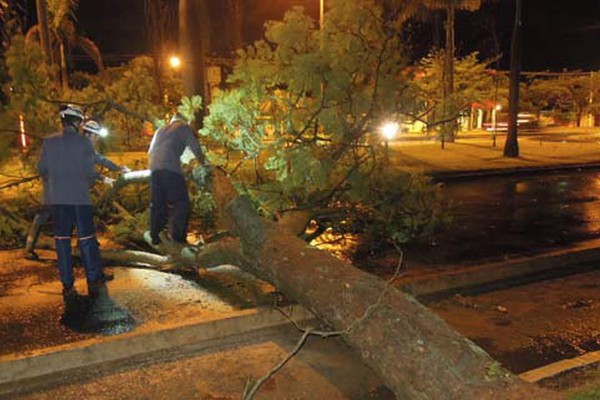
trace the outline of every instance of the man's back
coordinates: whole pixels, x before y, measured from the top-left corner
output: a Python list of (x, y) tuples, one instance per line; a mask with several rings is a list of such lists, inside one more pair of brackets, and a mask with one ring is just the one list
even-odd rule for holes
[(186, 147), (190, 146), (190, 149), (198, 159), (202, 159), (202, 154), (197, 140), (193, 131), (190, 126), (180, 121), (176, 121), (158, 130), (154, 136), (148, 152), (150, 161), (150, 168), (152, 171), (163, 170), (168, 170), (182, 174), (181, 163), (180, 158)]
[(45, 139), (38, 168), (40, 175), (47, 180), (47, 199), (49, 204), (85, 205), (91, 204), (90, 193), (90, 188), (94, 180), (94, 150), (90, 140), (81, 135), (74, 128), (66, 128), (63, 133)]

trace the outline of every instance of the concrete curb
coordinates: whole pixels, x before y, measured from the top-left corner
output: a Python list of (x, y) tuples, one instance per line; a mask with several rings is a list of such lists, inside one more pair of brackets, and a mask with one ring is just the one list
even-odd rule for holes
[(566, 275), (579, 271), (575, 268), (600, 262), (600, 241), (591, 241), (569, 249), (556, 251), (535, 256), (521, 258), (504, 262), (499, 262), (470, 267), (465, 267), (458, 271), (450, 271), (433, 276), (428, 276), (416, 279), (400, 286), (400, 289), (424, 301), (446, 294), (451, 294), (460, 290), (467, 291), (476, 291), (485, 286), (513, 280), (524, 281), (534, 281), (541, 273), (552, 274), (558, 276)]
[(566, 171), (588, 169), (600, 169), (600, 162), (589, 162), (587, 163), (565, 164), (561, 165), (524, 167), (501, 168), (478, 170), (454, 171), (449, 170), (437, 171), (431, 171), (427, 174), (437, 181), (446, 181), (466, 179), (516, 175), (523, 174), (531, 174)]
[[(67, 371), (116, 361), (193, 344), (195, 349), (214, 347), (220, 342), (237, 335), (285, 325), (291, 322), (276, 310), (258, 310), (253, 314), (200, 323), (138, 335), (127, 335), (111, 337), (105, 342), (91, 344), (79, 343), (66, 350), (57, 350), (47, 349), (44, 354), (25, 356), (12, 356), (0, 358), (0, 397), (27, 382), (62, 373)], [(311, 313), (298, 306), (294, 306), (290, 313), (297, 322), (305, 322), (315, 318)]]
[(563, 360), (534, 369), (520, 374), (519, 376), (522, 380), (533, 383), (555, 376), (561, 373), (586, 366), (592, 364), (600, 362), (600, 351), (596, 351), (572, 358)]

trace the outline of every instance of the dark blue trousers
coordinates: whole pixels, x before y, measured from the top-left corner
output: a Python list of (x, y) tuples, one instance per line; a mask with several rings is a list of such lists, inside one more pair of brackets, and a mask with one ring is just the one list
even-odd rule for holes
[(186, 242), (188, 220), (190, 209), (190, 201), (185, 179), (183, 175), (169, 170), (158, 170), (152, 172), (151, 177), (150, 230), (152, 241), (156, 243), (160, 242), (159, 233), (165, 228), (168, 218), (170, 223), (170, 232), (172, 240), (182, 243)]
[(68, 289), (73, 286), (74, 280), (72, 265), (71, 246), (71, 236), (74, 226), (77, 228), (78, 239), (81, 256), (84, 266), (88, 284), (92, 284), (102, 279), (102, 268), (99, 248), (95, 232), (95, 228), (93, 220), (93, 213), (91, 205), (52, 205), (51, 208), (54, 227), (56, 248), (60, 278), (64, 288)]

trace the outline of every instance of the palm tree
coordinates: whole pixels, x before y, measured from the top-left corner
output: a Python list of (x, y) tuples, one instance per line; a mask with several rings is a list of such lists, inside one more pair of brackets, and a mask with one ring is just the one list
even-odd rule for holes
[[(49, 0), (47, 4), (48, 15), (49, 44), (51, 51), (51, 58), (59, 61), (61, 82), (64, 90), (68, 87), (67, 63), (67, 55), (71, 49), (78, 48), (83, 50), (92, 60), (100, 72), (104, 69), (100, 50), (92, 40), (77, 33), (74, 22), (74, 12), (78, 4), (78, 0)], [(26, 40), (30, 41), (42, 36), (42, 25), (36, 24), (26, 33)], [(42, 3), (46, 0), (37, 0)]]

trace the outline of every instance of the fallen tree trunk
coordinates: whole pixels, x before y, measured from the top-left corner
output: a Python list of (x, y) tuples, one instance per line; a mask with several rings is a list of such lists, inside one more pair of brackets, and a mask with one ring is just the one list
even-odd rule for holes
[(240, 239), (228, 238), (201, 249), (191, 261), (204, 268), (216, 267), (220, 264), (233, 264), (273, 284), (289, 298), (297, 301), (337, 331), (348, 331), (343, 337), (348, 344), (357, 350), (366, 364), (373, 368), (399, 399), (447, 400), (486, 399), (554, 399), (557, 395), (523, 382), (503, 368), (480, 348), (453, 330), (446, 323), (409, 295), (401, 292), (380, 279), (313, 247), (274, 223), (260, 218), (247, 198), (237, 195), (228, 178), (217, 170), (212, 187), (221, 226)]

